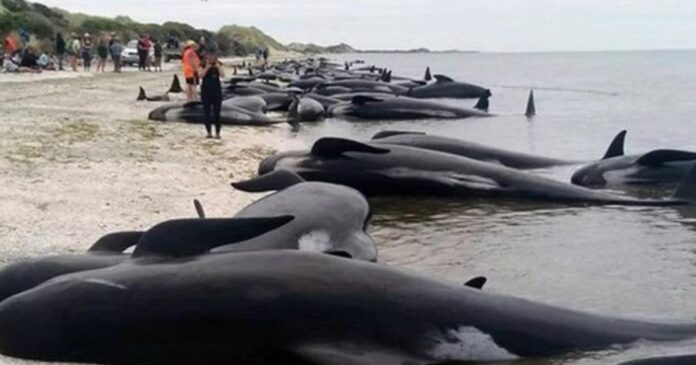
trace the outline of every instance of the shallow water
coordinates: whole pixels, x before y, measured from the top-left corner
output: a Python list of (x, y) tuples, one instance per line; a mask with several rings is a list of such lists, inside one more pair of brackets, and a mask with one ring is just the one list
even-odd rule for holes
[[(542, 302), (591, 312), (649, 320), (673, 322), (696, 322), (696, 208), (616, 207), (571, 206), (539, 202), (484, 199), (455, 200), (411, 198), (379, 198), (372, 201), (375, 214), (371, 230), (379, 244), (381, 261), (418, 270), (449, 280), (462, 282), (480, 274), (490, 278), (485, 290), (519, 296)], [(418, 130), (466, 139), (508, 149), (573, 160), (589, 160), (601, 157), (618, 130), (628, 129), (626, 153), (639, 153), (657, 148), (678, 148), (696, 150), (694, 114), (696, 110), (696, 51), (664, 51), (650, 52), (501, 54), (365, 54), (340, 56), (340, 60), (364, 59), (369, 64), (391, 67), (396, 75), (422, 78), (426, 66), (454, 78), (492, 88), (491, 111), (498, 117), (468, 120), (355, 123), (333, 120), (307, 127), (292, 136), (308, 144), (322, 136), (367, 138), (382, 129)], [(574, 354), (566, 358), (524, 362), (528, 364), (612, 364), (649, 355), (689, 353), (696, 341), (674, 344), (643, 343), (596, 353)], [(546, 176), (567, 181), (577, 165), (536, 171)], [(671, 193), (672, 187), (627, 190), (630, 195), (664, 197)], [(534, 87), (538, 115), (529, 121), (523, 116), (528, 92)], [(473, 106), (475, 100), (445, 100), (456, 105)]]

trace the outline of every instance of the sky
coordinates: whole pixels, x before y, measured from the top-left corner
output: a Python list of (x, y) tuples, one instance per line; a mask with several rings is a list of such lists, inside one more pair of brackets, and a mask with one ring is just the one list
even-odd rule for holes
[(108, 1), (82, 0), (38, 0), (42, 3), (88, 14), (110, 16), (125, 15), (142, 22), (182, 21), (199, 28), (216, 30), (225, 24), (254, 25), (283, 43), (296, 42), (310, 42), (327, 45), (345, 42), (359, 49), (405, 49), (425, 47), (435, 50), (455, 49), (491, 52), (517, 52), (670, 49), (696, 48), (696, 0), (206, 0), (128, 0)]

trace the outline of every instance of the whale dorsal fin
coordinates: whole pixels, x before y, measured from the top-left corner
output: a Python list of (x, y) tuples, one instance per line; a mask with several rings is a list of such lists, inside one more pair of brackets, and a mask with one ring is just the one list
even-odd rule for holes
[(645, 166), (658, 166), (668, 162), (696, 160), (696, 153), (692, 152), (676, 150), (662, 149), (660, 150), (655, 150), (647, 153), (640, 157), (636, 162), (637, 164)]
[(536, 115), (536, 111), (534, 97), (534, 91), (530, 90), (527, 103), (525, 114), (526, 117), (530, 118)]
[(266, 218), (237, 218), (215, 219), (181, 219), (167, 221), (156, 225), (144, 233), (133, 252), (133, 257), (153, 256), (172, 257), (183, 257), (203, 254), (216, 247), (250, 239), (259, 236), (284, 225), (294, 219), (292, 215)]
[(448, 83), (453, 82), (455, 81), (451, 78), (447, 76), (439, 74), (437, 74), (433, 76), (435, 77), (437, 83)]
[(144, 233), (143, 231), (126, 231), (122, 232), (116, 232), (105, 235), (98, 239), (88, 250), (90, 252), (97, 252), (120, 253), (131, 247), (136, 245)]
[(353, 104), (359, 105), (363, 105), (369, 102), (373, 102), (377, 103), (382, 102), (385, 100), (380, 98), (364, 95), (357, 95), (352, 97), (351, 102)]
[(374, 147), (363, 143), (341, 138), (328, 137), (319, 139), (312, 147), (311, 154), (315, 156), (329, 158), (337, 157), (346, 152), (358, 152), (378, 154), (384, 154), (390, 151), (387, 149)]
[(145, 91), (143, 87), (139, 87), (139, 94), (136, 100), (138, 101), (147, 100), (146, 92)]
[(197, 213), (198, 218), (206, 218), (205, 210), (204, 209), (202, 205), (198, 199), (194, 199), (193, 201), (195, 209)]
[(424, 132), (412, 131), (404, 131), (388, 130), (384, 130), (386, 131), (381, 131), (374, 135), (371, 139), (374, 140), (387, 138), (392, 136), (403, 135), (426, 135), (426, 133)]
[(607, 150), (603, 158), (601, 159), (606, 159), (614, 157), (623, 156), (624, 154), (624, 147), (625, 139), (627, 132), (626, 130), (621, 130), (615, 137), (612, 141)]
[(477, 289), (481, 290), (487, 281), (487, 278), (482, 276), (478, 276), (467, 281), (464, 285), (471, 288)]
[(424, 77), (425, 82), (426, 81), (430, 81), (433, 79), (429, 65), (426, 69)]
[(169, 90), (167, 91), (170, 93), (179, 93), (183, 92), (183, 89), (181, 87), (179, 79), (177, 75), (175, 74), (173, 77), (172, 83)]
[(283, 169), (279, 169), (263, 175), (254, 178), (249, 180), (239, 182), (235, 182), (231, 184), (236, 189), (248, 192), (262, 192), (274, 190), (282, 190), (305, 181), (302, 177), (291, 171)]

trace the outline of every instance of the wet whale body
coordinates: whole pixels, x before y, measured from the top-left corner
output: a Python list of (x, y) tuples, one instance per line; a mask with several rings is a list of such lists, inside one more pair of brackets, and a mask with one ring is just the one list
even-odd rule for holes
[(293, 221), (275, 230), (248, 241), (217, 248), (212, 252), (223, 252), (280, 249), (290, 249), (315, 252), (340, 253), (344, 256), (360, 260), (377, 261), (377, 250), (374, 240), (365, 231), (371, 216), (370, 207), (364, 196), (356, 190), (340, 185), (317, 182), (306, 182), (296, 174), (286, 170), (279, 170), (260, 177), (232, 184), (236, 189), (251, 192), (279, 191), (261, 199), (241, 210), (233, 217), (240, 218), (264, 217), (275, 215), (290, 215), (294, 217)]
[(571, 181), (577, 185), (592, 187), (601, 187), (609, 185), (628, 184), (647, 184), (679, 182), (696, 164), (696, 152), (667, 149), (660, 149), (637, 155), (624, 155), (624, 144), (626, 131), (624, 130), (617, 135), (602, 159), (582, 167), (573, 174)]
[(289, 107), (288, 119), (291, 124), (306, 122), (314, 122), (323, 120), (326, 114), (326, 109), (322, 103), (310, 97), (300, 97), (295, 95), (292, 103)]
[(520, 169), (530, 169), (545, 168), (555, 166), (576, 164), (578, 162), (545, 157), (501, 149), (464, 140), (433, 135), (427, 135), (426, 133), (414, 131), (390, 131), (386, 130), (378, 133), (372, 137), (372, 142), (383, 144), (408, 146), (449, 153), (466, 157), (477, 160), (494, 163), (513, 168)]
[(675, 356), (659, 357), (637, 360), (622, 363), (619, 365), (691, 365), (696, 364), (696, 355), (682, 355), (680, 356)]
[(439, 281), (391, 267), (320, 254), (294, 251), (264, 251), (229, 254), (205, 255), (189, 259), (148, 263), (127, 263), (109, 268), (62, 276), (0, 303), (0, 353), (33, 360), (122, 364), (167, 364), (171, 363), (244, 364), (294, 363), (332, 365), (355, 364), (429, 364), (450, 361), (486, 361), (559, 355), (571, 352), (600, 350), (641, 340), (660, 341), (678, 341), (696, 336), (696, 324), (661, 324), (589, 314)]
[(491, 115), (479, 110), (455, 107), (450, 106), (439, 103), (406, 97), (380, 97), (368, 95), (357, 95), (352, 97), (351, 101), (333, 105), (328, 109), (329, 114), (335, 117), (341, 117), (356, 118), (362, 120), (400, 120), (423, 119), (458, 119), (472, 117), (486, 117)]
[[(28, 290), (50, 279), (71, 273), (99, 269), (117, 265), (136, 257), (166, 257), (202, 254), (215, 247), (250, 239), (282, 226), (292, 219), (288, 216), (275, 217), (275, 213), (274, 218), (256, 217), (233, 219), (182, 219), (163, 222), (144, 232), (119, 232), (106, 235), (97, 241), (85, 254), (59, 255), (32, 258), (7, 265), (0, 270), (0, 301), (18, 293)], [(122, 252), (131, 247), (135, 247), (132, 255)]]
[[(204, 123), (204, 112), (201, 102), (189, 102), (187, 103), (172, 103), (161, 106), (151, 111), (148, 117), (150, 120), (161, 121), (181, 121), (189, 123)], [(285, 121), (273, 119), (263, 114), (245, 109), (229, 103), (223, 103), (221, 110), (221, 123), (229, 125), (238, 125), (261, 126), (283, 123)]]
[(410, 89), (405, 95), (415, 98), (461, 98), (465, 99), (470, 98), (489, 98), (492, 94), (490, 90), (477, 85), (462, 82), (458, 82), (444, 75), (434, 75), (436, 82)]
[(34, 287), (54, 277), (75, 272), (97, 269), (113, 266), (125, 261), (129, 257), (122, 252), (135, 245), (139, 240), (144, 232), (118, 232), (105, 235), (95, 242), (85, 254), (71, 254), (47, 256), (28, 259), (9, 264), (0, 270), (0, 301), (16, 294)]
[(322, 138), (315, 143), (310, 151), (291, 151), (272, 156), (261, 162), (259, 169), (261, 175), (277, 169), (288, 169), (311, 181), (321, 181), (350, 186), (369, 196), (380, 195), (423, 195), (457, 197), (502, 197), (572, 203), (635, 205), (687, 205), (696, 200), (696, 169), (692, 169), (671, 198), (662, 200), (643, 200), (589, 189), (554, 180), (519, 170), (448, 153), (406, 146), (364, 143), (338, 138)]

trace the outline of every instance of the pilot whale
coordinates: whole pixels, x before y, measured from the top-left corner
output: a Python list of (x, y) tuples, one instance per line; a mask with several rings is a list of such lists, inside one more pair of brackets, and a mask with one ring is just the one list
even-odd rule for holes
[(0, 352), (9, 356), (46, 361), (80, 362), (122, 364), (273, 364), (372, 365), (431, 364), (452, 361), (492, 361), (568, 354), (572, 352), (601, 350), (616, 345), (627, 345), (640, 340), (675, 341), (696, 337), (696, 324), (662, 324), (584, 313), (436, 280), (393, 267), (321, 254), (295, 251), (261, 251), (199, 256), (192, 259), (149, 263), (128, 263), (104, 269), (65, 275), (0, 303)]
[(315, 143), (310, 151), (293, 151), (277, 154), (262, 161), (259, 168), (259, 175), (278, 169), (288, 169), (311, 181), (320, 181), (346, 185), (354, 188), (367, 195), (428, 195), (454, 197), (502, 197), (572, 203), (636, 205), (687, 205), (696, 200), (696, 168), (689, 172), (671, 198), (662, 200), (646, 200), (593, 190), (558, 181), (519, 170), (448, 153), (406, 146), (359, 142), (338, 138), (322, 138)]
[(601, 187), (609, 185), (628, 184), (648, 184), (678, 182), (696, 165), (696, 152), (668, 149), (660, 149), (637, 155), (624, 155), (624, 144), (626, 131), (624, 130), (617, 135), (602, 159), (582, 167), (573, 174), (571, 180), (573, 184), (591, 187)]
[(576, 164), (576, 161), (562, 160), (501, 149), (464, 140), (434, 135), (429, 135), (423, 132), (409, 131), (393, 131), (387, 130), (379, 132), (372, 137), (372, 142), (383, 144), (400, 145), (415, 147), (444, 152), (462, 156), (482, 161), (496, 163), (509, 167), (519, 169), (530, 169), (545, 168), (555, 166)]

